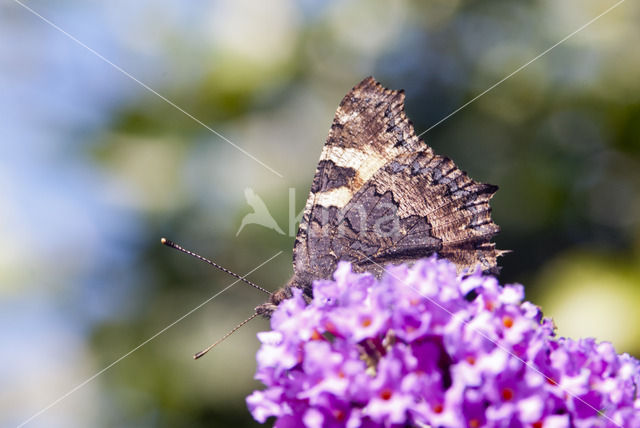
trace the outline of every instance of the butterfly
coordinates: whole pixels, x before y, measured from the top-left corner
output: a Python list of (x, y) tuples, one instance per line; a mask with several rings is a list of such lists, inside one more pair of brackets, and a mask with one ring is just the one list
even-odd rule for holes
[(438, 155), (416, 135), (412, 124), (404, 112), (404, 92), (384, 88), (371, 76), (354, 87), (342, 100), (335, 114), (328, 137), (324, 145), (296, 237), (293, 252), (294, 275), (284, 287), (272, 293), (223, 267), (164, 238), (162, 243), (195, 257), (270, 295), (269, 300), (255, 308), (255, 313), (207, 348), (195, 354), (194, 358), (201, 357), (251, 320), (261, 315), (268, 319), (282, 301), (292, 296), (292, 289), (300, 288), (308, 302), (312, 299), (312, 285), (314, 280), (330, 278), (339, 261), (349, 261), (356, 272), (370, 272), (379, 277), (388, 264), (408, 263), (436, 254), (455, 263), (459, 272), (479, 269), (487, 273), (498, 273), (497, 258), (507, 251), (497, 250), (491, 240), (500, 230), (492, 220), (489, 202), (498, 187), (473, 181), (449, 159)]
[(505, 251), (497, 250), (491, 240), (500, 230), (492, 220), (489, 201), (497, 190), (497, 186), (479, 183), (471, 179), (449, 159), (438, 155), (416, 135), (413, 126), (404, 111), (404, 91), (386, 89), (372, 77), (367, 77), (346, 94), (338, 108), (322, 151), (295, 241), (293, 253), (294, 275), (284, 287), (271, 295), (268, 301), (256, 308), (256, 314), (269, 317), (281, 301), (291, 297), (293, 287), (301, 288), (305, 297), (311, 300), (313, 280), (330, 278), (339, 261), (349, 261), (356, 272), (368, 271), (380, 276), (388, 263), (407, 263), (435, 254), (454, 262), (460, 271), (480, 268), (483, 272), (498, 273), (497, 258)]

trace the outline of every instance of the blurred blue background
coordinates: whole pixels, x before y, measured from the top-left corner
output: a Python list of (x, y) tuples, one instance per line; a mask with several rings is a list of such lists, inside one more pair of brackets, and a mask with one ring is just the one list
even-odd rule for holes
[[(165, 235), (243, 275), (281, 250), (282, 254), (249, 277), (270, 290), (281, 286), (291, 274), (290, 212), (301, 211), (332, 116), (342, 96), (365, 76), (373, 75), (387, 87), (407, 90), (407, 113), (420, 133), (612, 5), (614, 1), (586, 0), (508, 2), (451, 0), (419, 1), (195, 1), (27, 2), (31, 8), (282, 175), (274, 174), (14, 1), (0, 3), (0, 386), (0, 426), (17, 426), (233, 282), (223, 274), (158, 244)], [(439, 153), (451, 157), (475, 179), (501, 186), (492, 203), (495, 221), (502, 227), (497, 246), (514, 251), (502, 259), (502, 282), (523, 282), (529, 298), (555, 319), (561, 335), (612, 341), (618, 350), (640, 355), (639, 316), (640, 282), (640, 6), (627, 1), (472, 104), (426, 133), (423, 138)], [(240, 284), (209, 303), (25, 425), (48, 427), (89, 426), (256, 426), (247, 413), (243, 398), (260, 385), (253, 380), (256, 332), (269, 328), (266, 320), (253, 321), (197, 363), (190, 356), (245, 319), (264, 298), (259, 292)], [(251, 211), (245, 200), (245, 188), (252, 188), (264, 201), (286, 235), (252, 224), (235, 237), (242, 217)]]

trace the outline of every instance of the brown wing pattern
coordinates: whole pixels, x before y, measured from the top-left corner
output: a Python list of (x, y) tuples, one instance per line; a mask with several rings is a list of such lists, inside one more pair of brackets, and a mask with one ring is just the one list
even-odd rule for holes
[(294, 278), (291, 285), (306, 286), (314, 279), (330, 277), (339, 260), (351, 261), (357, 269), (379, 273), (380, 265), (410, 261), (436, 253), (455, 262), (461, 270), (480, 266), (485, 271), (496, 272), (496, 259), (501, 253), (490, 241), (500, 228), (490, 218), (489, 200), (498, 188), (473, 181), (450, 160), (437, 155), (416, 136), (412, 125), (404, 112), (404, 92), (385, 89), (371, 77), (364, 80), (345, 96), (337, 111), (321, 156), (294, 246)]

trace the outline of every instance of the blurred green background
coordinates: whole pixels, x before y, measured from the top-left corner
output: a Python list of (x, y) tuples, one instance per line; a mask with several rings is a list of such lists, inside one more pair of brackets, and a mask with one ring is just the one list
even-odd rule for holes
[[(277, 176), (12, 0), (0, 4), (0, 399), (0, 426), (17, 426), (233, 282), (230, 277), (158, 244), (161, 236), (169, 237), (243, 275), (281, 250), (282, 254), (249, 277), (270, 290), (281, 286), (291, 274), (290, 212), (301, 211), (330, 122), (341, 97), (366, 75), (373, 75), (387, 87), (406, 89), (408, 114), (420, 133), (615, 3), (601, 0), (493, 1), (223, 1), (28, 1), (30, 7), (281, 174)], [(423, 137), (439, 153), (452, 158), (475, 179), (501, 186), (492, 203), (495, 221), (502, 227), (497, 246), (514, 251), (502, 258), (502, 281), (525, 283), (528, 297), (555, 318), (561, 335), (613, 341), (617, 349), (639, 355), (640, 245), (640, 4), (629, 0), (429, 132)], [(197, 363), (190, 356), (248, 317), (265, 296), (241, 283), (202, 307), (34, 419), (26, 426), (49, 427), (89, 426), (106, 427), (258, 426), (248, 415), (243, 398), (260, 385), (253, 380), (256, 332), (269, 328), (266, 320), (253, 321)], [(252, 211), (244, 199), (248, 187), (261, 197), (286, 235), (252, 224), (235, 236), (244, 215)]]

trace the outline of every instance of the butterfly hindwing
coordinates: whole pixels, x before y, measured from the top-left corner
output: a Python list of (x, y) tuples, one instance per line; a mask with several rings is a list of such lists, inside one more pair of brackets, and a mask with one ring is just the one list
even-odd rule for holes
[(498, 188), (473, 181), (450, 160), (437, 155), (416, 136), (412, 125), (404, 112), (404, 92), (385, 89), (371, 77), (364, 80), (345, 96), (337, 111), (321, 156), (305, 208), (294, 247), (294, 275), (292, 286), (308, 287), (313, 279), (329, 278), (340, 259), (352, 262), (356, 270), (366, 270), (379, 274), (384, 264), (408, 262), (436, 253), (456, 263), (460, 270), (480, 266), (485, 271), (496, 271), (496, 257), (501, 253), (490, 240), (500, 230), (490, 217), (489, 200)]
[[(376, 254), (368, 255), (364, 261), (352, 260), (357, 263), (384, 265), (389, 262), (400, 263), (428, 256), (435, 253), (456, 263), (460, 270), (474, 268), (477, 264), (485, 271), (495, 271), (498, 252), (490, 241), (500, 228), (491, 220), (489, 202), (498, 187), (474, 182), (449, 159), (433, 154), (430, 149), (416, 153), (407, 153), (397, 156), (377, 172), (365, 186), (370, 195), (388, 195), (392, 197), (391, 206), (395, 206), (395, 232), (390, 246), (381, 248)], [(381, 233), (378, 228), (361, 235), (361, 239)], [(357, 198), (352, 201), (357, 205)]]

